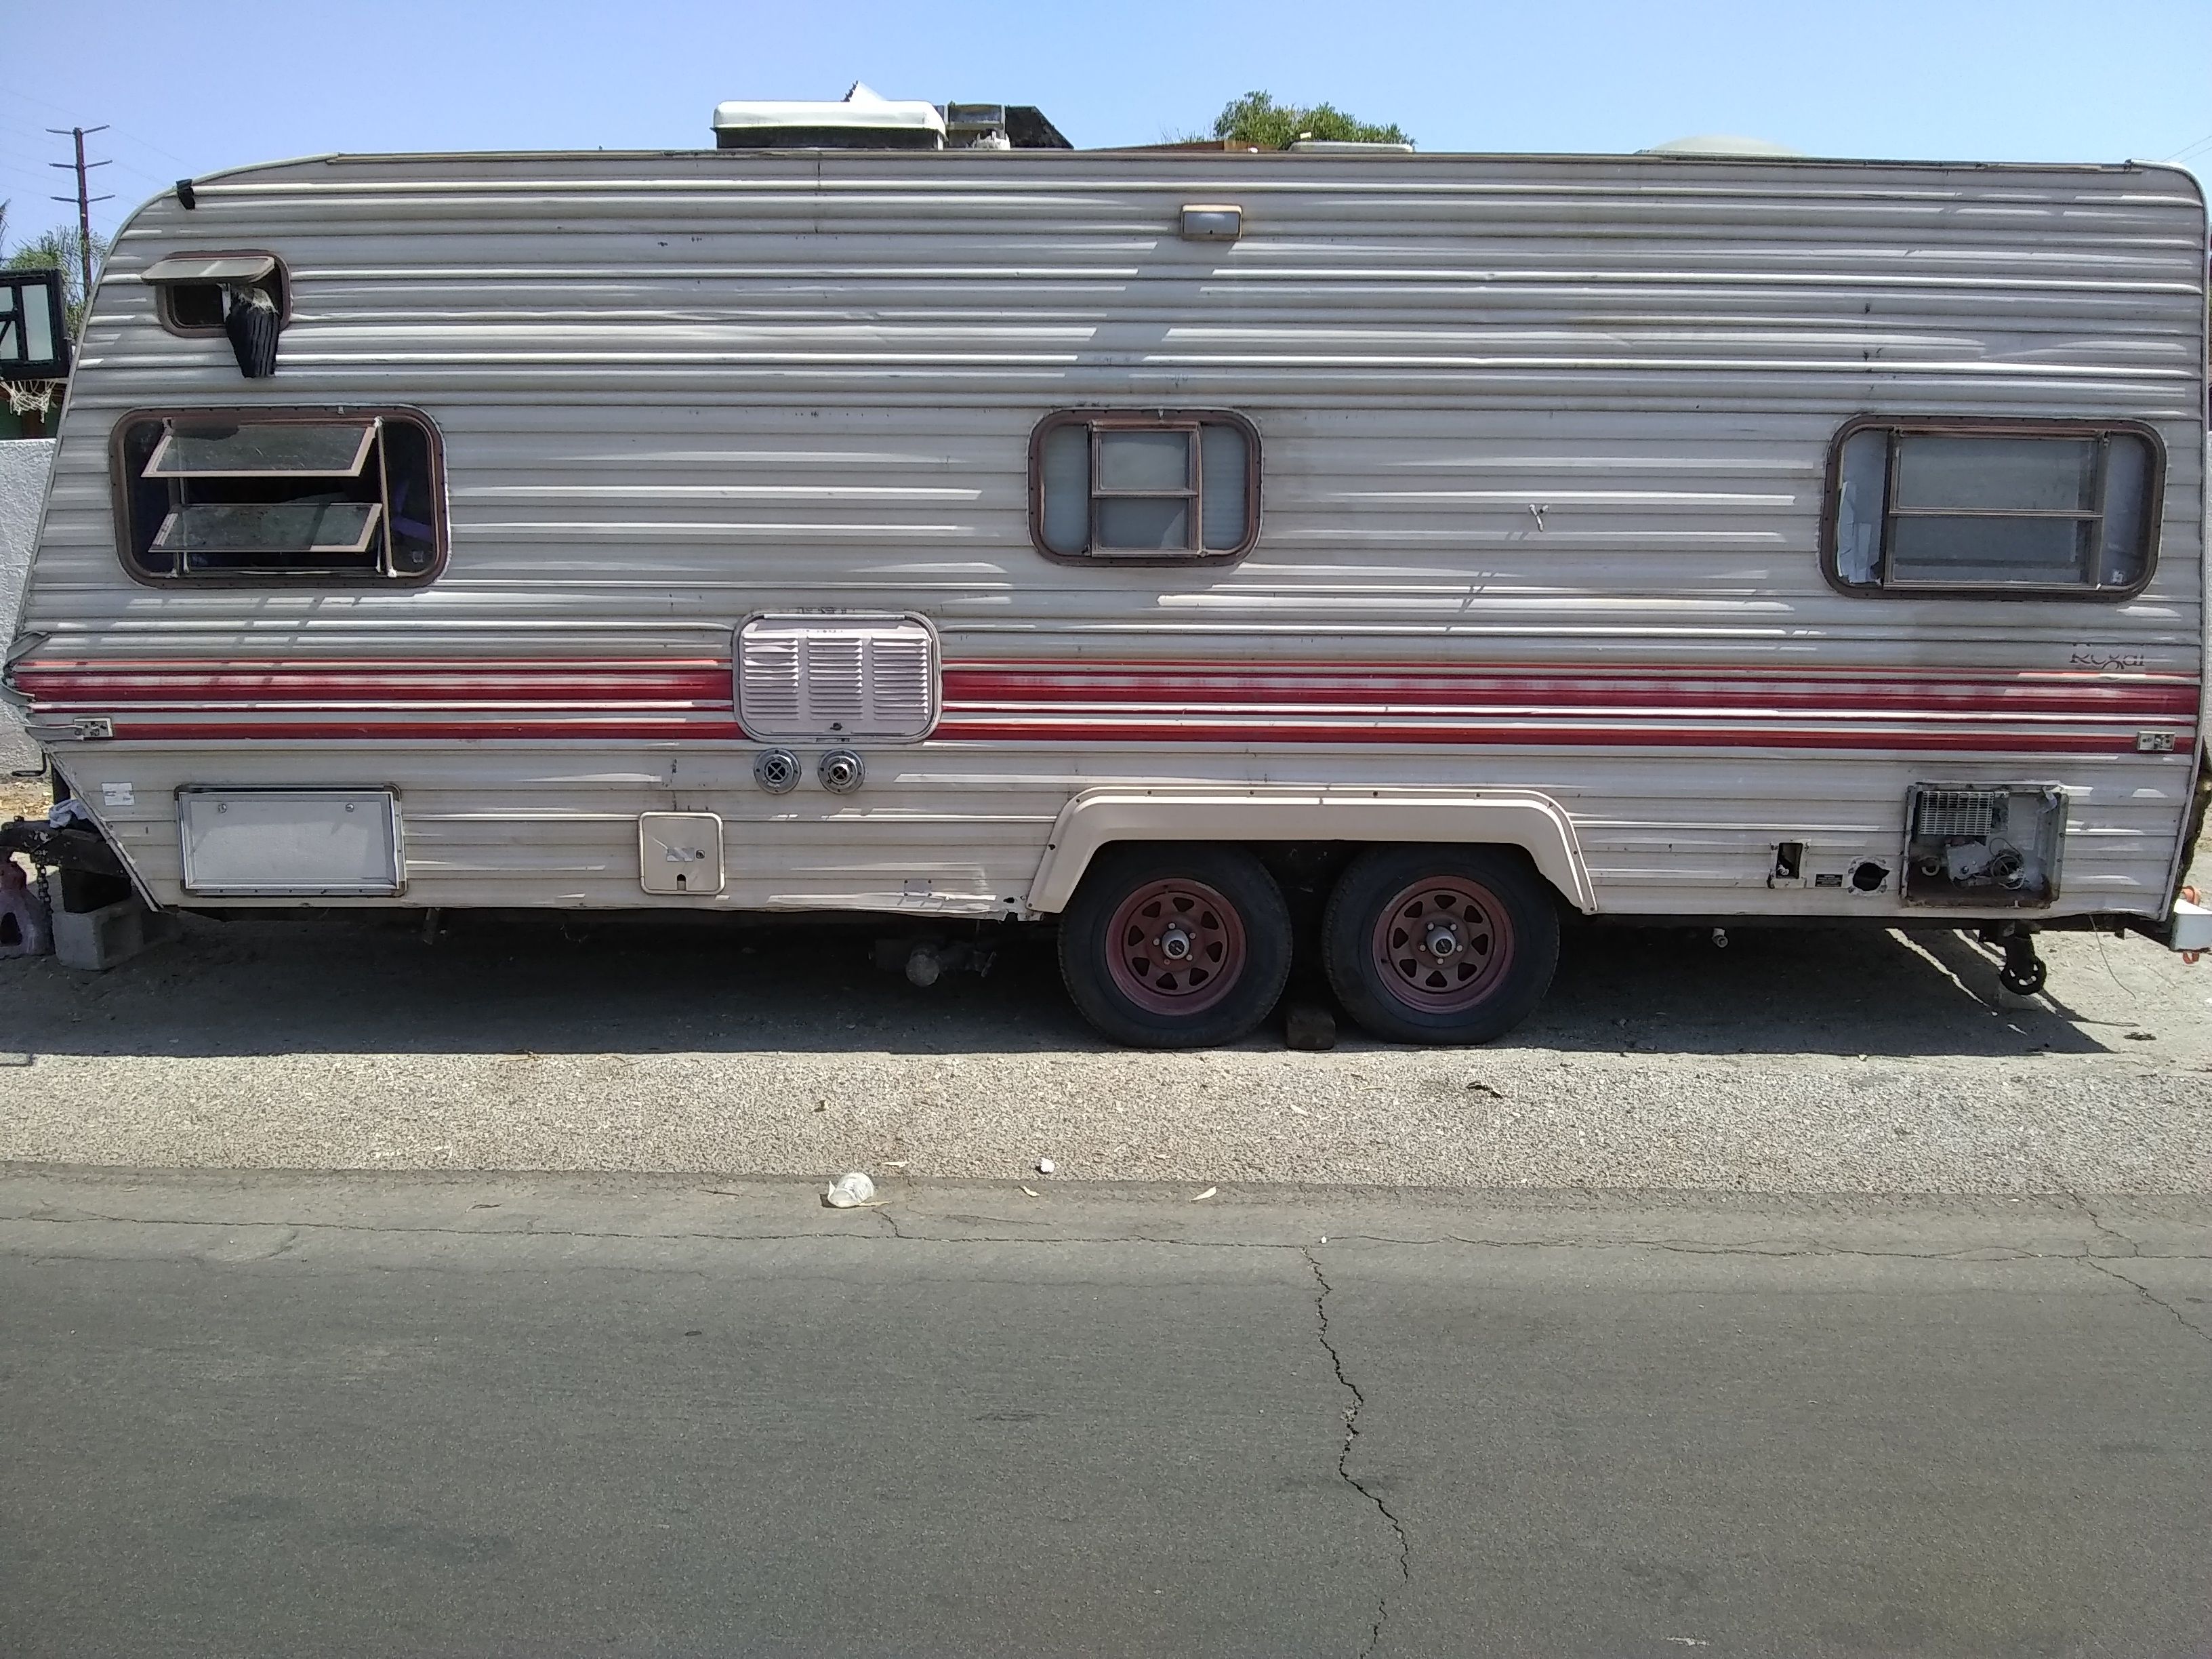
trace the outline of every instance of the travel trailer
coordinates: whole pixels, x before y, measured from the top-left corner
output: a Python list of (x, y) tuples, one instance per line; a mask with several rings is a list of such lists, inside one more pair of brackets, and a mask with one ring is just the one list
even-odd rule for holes
[[(2207, 210), (2193, 177), (2174, 167), (1875, 162), (1705, 152), (1547, 156), (1410, 154), (1402, 147), (1073, 150), (1034, 109), (848, 101), (723, 106), (714, 147), (678, 152), (319, 156), (181, 181), (124, 225), (89, 307), (7, 684), (76, 807), (0, 834), (136, 912), (315, 905), (876, 914), (888, 933), (957, 941), (988, 924), (1054, 919), (1073, 998), (1103, 1032), (1138, 1045), (1218, 1044), (1253, 1031), (1310, 948), (1350, 1017), (1386, 1040), (1476, 1042), (1510, 1028), (1546, 991), (1564, 917), (1963, 928), (2002, 945), (2015, 991), (2041, 985), (2037, 929), (2100, 925), (2203, 949), (2212, 917), (2179, 891), (2203, 805)], [(1318, 927), (1294, 945), (1291, 878), (1327, 894)]]

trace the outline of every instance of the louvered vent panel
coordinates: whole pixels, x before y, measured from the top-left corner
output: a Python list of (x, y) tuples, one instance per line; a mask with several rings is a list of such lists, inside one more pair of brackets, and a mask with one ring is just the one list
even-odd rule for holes
[(805, 641), (805, 693), (807, 725), (817, 731), (850, 731), (864, 722), (868, 703), (867, 637), (856, 631), (811, 634)]
[(936, 700), (936, 671), (931, 638), (925, 629), (917, 629), (877, 635), (870, 642), (870, 681), (878, 716), (887, 721), (927, 729), (932, 722), (929, 714)]
[(910, 740), (925, 736), (935, 723), (939, 694), (935, 636), (925, 624), (912, 618), (878, 614), (826, 614), (757, 617), (742, 629), (738, 648), (739, 718), (747, 733), (756, 739), (776, 741)]
[(1960, 837), (1978, 838), (1990, 835), (2001, 825), (2009, 798), (2007, 791), (1923, 789), (1918, 795), (1912, 832), (1916, 837), (1944, 838)]
[(741, 640), (738, 696), (742, 721), (750, 731), (787, 730), (803, 724), (803, 701), (801, 685), (801, 640), (793, 635), (757, 635), (748, 628)]

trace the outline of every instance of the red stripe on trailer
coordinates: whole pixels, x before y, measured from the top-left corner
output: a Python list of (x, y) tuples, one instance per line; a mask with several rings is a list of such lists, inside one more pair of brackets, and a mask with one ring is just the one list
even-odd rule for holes
[[(2193, 676), (2077, 670), (1869, 670), (1805, 665), (1544, 665), (1304, 663), (1263, 665), (1215, 661), (971, 660), (945, 666), (940, 737), (972, 741), (1085, 743), (1744, 747), (2081, 753), (2132, 752), (2138, 722), (2194, 727), (2199, 692)], [(61, 659), (18, 664), (15, 678), (42, 714), (108, 714), (119, 737), (148, 739), (740, 739), (726, 659), (474, 659), (234, 661)]]
[(447, 720), (309, 720), (249, 724), (241, 721), (129, 717), (113, 722), (116, 740), (164, 741), (249, 740), (534, 740), (587, 738), (621, 743), (666, 740), (684, 738), (738, 741), (744, 737), (733, 720), (643, 719), (625, 713), (604, 719), (551, 718), (528, 721), (498, 721), (464, 719)]
[(1978, 731), (1872, 732), (1830, 728), (1758, 728), (1401, 726), (1389, 728), (1285, 725), (1200, 726), (1190, 723), (1032, 724), (948, 718), (932, 734), (939, 739), (1042, 743), (1176, 743), (1504, 746), (1740, 748), (2096, 754), (2135, 753), (2132, 732), (1992, 732)]

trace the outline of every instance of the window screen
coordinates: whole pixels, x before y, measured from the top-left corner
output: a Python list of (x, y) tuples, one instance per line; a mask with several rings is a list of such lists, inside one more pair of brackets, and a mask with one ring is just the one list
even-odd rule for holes
[(1893, 594), (1967, 593), (2039, 597), (2126, 596), (2147, 581), (2154, 560), (2162, 459), (2155, 435), (2148, 428), (2020, 423), (2004, 426), (1860, 422), (1844, 429), (1835, 447), (1826, 522), (1826, 556), (1832, 579), (1846, 588)]
[(224, 578), (256, 580), (422, 579), (435, 572), (444, 552), (443, 489), (435, 435), (426, 419), (409, 412), (179, 411), (130, 416), (118, 424), (114, 461), (125, 560), (136, 574), (150, 579)]
[(1032, 536), (1042, 550), (1059, 556), (1146, 562), (1234, 559), (1249, 549), (1257, 532), (1260, 446), (1250, 422), (1225, 411), (1064, 411), (1040, 423), (1031, 444)]

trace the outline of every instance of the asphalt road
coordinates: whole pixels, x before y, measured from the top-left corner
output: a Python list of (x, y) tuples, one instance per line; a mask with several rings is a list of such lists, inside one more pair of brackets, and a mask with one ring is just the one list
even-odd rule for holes
[(895, 1184), (884, 1208), (836, 1213), (795, 1183), (15, 1173), (0, 1179), (0, 1650), (10, 1655), (2202, 1655), (2212, 1642), (2212, 1206), (2197, 1200), (1508, 1200), (1425, 1195), (1053, 1188), (1034, 1202), (1009, 1189)]
[(462, 916), (434, 944), (409, 917), (192, 923), (185, 938), (106, 975), (76, 975), (50, 960), (0, 962), (0, 1159), (122, 1166), (686, 1170), (821, 1176), (847, 1167), (962, 1179), (1015, 1179), (1050, 1157), (1065, 1177), (1787, 1192), (2212, 1192), (2212, 975), (2138, 938), (2047, 935), (2048, 994), (2021, 1000), (1997, 987), (1996, 956), (1955, 934), (1735, 929), (1724, 950), (1695, 930), (1582, 929), (1571, 935), (1551, 1000), (1505, 1042), (1473, 1051), (1382, 1048), (1348, 1033), (1334, 1053), (1288, 1052), (1279, 1023), (1236, 1049), (1170, 1056), (1110, 1049), (1084, 1026), (1062, 992), (1048, 940), (1030, 937), (1003, 950), (987, 978), (952, 974), (926, 992), (870, 965), (870, 927), (717, 929), (550, 917)]

